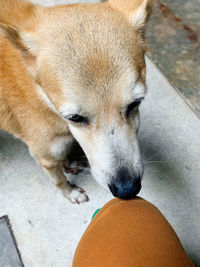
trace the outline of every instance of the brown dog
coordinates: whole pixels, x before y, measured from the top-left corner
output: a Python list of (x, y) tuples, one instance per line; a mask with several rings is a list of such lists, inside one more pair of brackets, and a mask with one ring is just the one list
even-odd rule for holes
[(141, 178), (143, 171), (137, 140), (137, 131), (139, 123), (138, 107), (145, 94), (144, 28), (149, 14), (150, 6), (150, 0), (111, 0), (105, 3), (95, 4), (62, 5), (54, 7), (46, 8), (21, 0), (0, 0), (0, 128), (6, 130), (22, 140), (28, 145), (30, 152), (53, 179), (55, 183), (69, 200), (74, 203), (84, 202), (88, 199), (83, 190), (68, 183), (63, 172), (63, 163), (66, 153), (74, 138), (79, 142), (89, 161), (94, 178), (105, 188), (109, 188), (114, 195), (125, 199), (133, 197), (138, 193), (141, 187)]

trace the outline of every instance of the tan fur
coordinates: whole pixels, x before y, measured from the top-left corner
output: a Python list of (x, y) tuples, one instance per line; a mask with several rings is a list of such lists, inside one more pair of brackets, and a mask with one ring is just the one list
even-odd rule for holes
[(72, 139), (67, 125), (60, 117), (49, 108), (39, 96), (36, 89), (38, 85), (35, 84), (30, 74), (28, 74), (22, 57), (16, 48), (6, 40), (2, 34), (0, 34), (0, 116), (0, 127), (5, 130), (13, 134), (24, 141), (29, 147), (31, 154), (34, 155), (47, 172), (54, 178), (56, 184), (61, 185), (61, 182), (66, 185), (66, 180), (62, 170), (62, 162), (65, 158), (65, 154), (62, 153), (58, 159), (50, 154), (50, 146), (52, 142), (56, 141), (56, 139), (62, 137), (71, 142)]
[[(83, 147), (86, 153), (91, 150), (91, 146), (95, 147), (95, 135), (102, 130), (102, 125), (110, 126), (114, 121), (119, 125), (125, 127), (120, 115), (116, 116), (119, 110), (130, 103), (132, 95), (132, 90), (130, 86), (131, 79), (145, 85), (145, 68), (144, 57), (145, 45), (143, 35), (140, 30), (145, 23), (148, 13), (146, 7), (144, 13), (140, 16), (143, 20), (133, 25), (127, 18), (133, 17), (142, 4), (148, 7), (149, 1), (143, 0), (127, 1), (113, 0), (106, 3), (89, 5), (91, 4), (64, 5), (48, 8), (41, 7), (21, 0), (1, 0), (0, 5), (0, 127), (21, 139), (28, 145), (30, 151), (54, 180), (56, 185), (62, 189), (65, 196), (75, 202), (83, 202), (87, 199), (82, 190), (77, 188), (78, 195), (74, 198), (69, 196), (74, 189), (66, 181), (62, 167), (66, 152), (73, 139), (72, 134), (79, 136), (82, 130), (82, 136), (86, 143), (90, 144), (88, 148)], [(94, 124), (88, 125), (87, 130), (63, 119), (60, 109), (74, 102), (81, 107), (81, 112), (86, 112), (85, 116), (93, 117), (98, 114)], [(134, 127), (128, 121), (128, 127), (127, 134)], [(88, 156), (91, 166), (94, 162), (88, 153)], [(134, 135), (130, 139), (136, 140)]]

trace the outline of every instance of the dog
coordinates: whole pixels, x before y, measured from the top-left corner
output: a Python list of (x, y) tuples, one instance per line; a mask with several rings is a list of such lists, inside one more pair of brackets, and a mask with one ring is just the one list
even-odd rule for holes
[(102, 187), (111, 191), (114, 196), (125, 199), (130, 199), (137, 195), (141, 188), (141, 180), (143, 173), (143, 166), (140, 154), (137, 138), (139, 123), (139, 106), (144, 98), (146, 90), (145, 77), (146, 73), (144, 55), (146, 50), (144, 33), (151, 7), (151, 0), (112, 0), (97, 4), (73, 4), (50, 7), (44, 7), (22, 0), (0, 0), (0, 128), (9, 132), (26, 143), (32, 156), (36, 159), (52, 179), (56, 186), (61, 189), (65, 197), (73, 203), (81, 203), (89, 200), (84, 190), (67, 182), (63, 169), (63, 165), (68, 166), (66, 154), (74, 140), (78, 142), (88, 158), (92, 175)]

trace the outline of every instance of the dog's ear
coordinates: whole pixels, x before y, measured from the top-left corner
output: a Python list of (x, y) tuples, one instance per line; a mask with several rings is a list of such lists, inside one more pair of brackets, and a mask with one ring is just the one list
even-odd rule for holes
[(33, 4), (33, 3), (21, 0), (0, 0), (0, 28), (10, 41), (19, 47), (19, 48), (26, 49), (26, 43), (24, 39), (27, 34), (27, 36), (32, 32), (36, 31), (37, 29), (39, 19), (37, 18), (39, 17), (38, 10), (41, 8), (38, 6)]
[(149, 17), (152, 5), (152, 1), (150, 0), (108, 0), (108, 2), (112, 7), (113, 8), (118, 10), (125, 15), (133, 26), (138, 30), (143, 32), (147, 21)]

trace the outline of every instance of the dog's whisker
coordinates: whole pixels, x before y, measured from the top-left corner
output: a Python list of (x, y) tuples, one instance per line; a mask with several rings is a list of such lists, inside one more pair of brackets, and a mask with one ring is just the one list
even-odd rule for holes
[(149, 165), (154, 163), (165, 164), (167, 162), (163, 161), (147, 161), (149, 162), (144, 162), (144, 165)]
[(149, 160), (151, 161), (147, 160), (146, 161), (144, 160), (145, 163), (149, 163), (156, 162), (164, 163), (166, 161), (162, 160), (151, 160), (153, 161)]
[(148, 161), (152, 161), (153, 160), (153, 156), (148, 155), (150, 156), (146, 157), (148, 156), (143, 156), (142, 154), (141, 158), (144, 162)]

